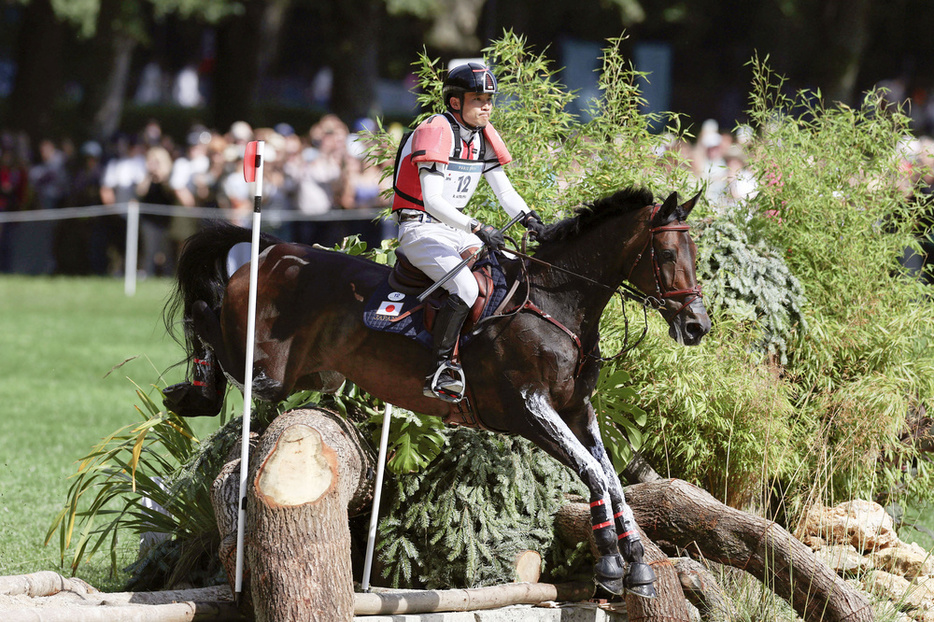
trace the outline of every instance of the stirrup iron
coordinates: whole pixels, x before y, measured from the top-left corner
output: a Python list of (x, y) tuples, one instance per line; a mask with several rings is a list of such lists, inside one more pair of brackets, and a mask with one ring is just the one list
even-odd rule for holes
[[(427, 378), (424, 391), (426, 396), (433, 397), (452, 403), (460, 402), (464, 397), (466, 379), (461, 366), (449, 361), (442, 361), (434, 373)], [(446, 381), (442, 378), (446, 373), (448, 377)]]

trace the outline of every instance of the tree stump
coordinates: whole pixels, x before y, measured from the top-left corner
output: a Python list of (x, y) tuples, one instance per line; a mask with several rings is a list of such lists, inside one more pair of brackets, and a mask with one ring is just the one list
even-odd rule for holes
[[(247, 490), (243, 595), (251, 597), (242, 604), (252, 609), (258, 621), (318, 620), (328, 622), (353, 619), (354, 601), (348, 509), (354, 514), (364, 507), (372, 494), (372, 459), (353, 426), (329, 412), (315, 409), (304, 409), (289, 412), (275, 419), (260, 437), (251, 452)], [(222, 541), (220, 554), (232, 586), (235, 576), (237, 501), (239, 490), (239, 459), (226, 465), (213, 485), (213, 499)]]

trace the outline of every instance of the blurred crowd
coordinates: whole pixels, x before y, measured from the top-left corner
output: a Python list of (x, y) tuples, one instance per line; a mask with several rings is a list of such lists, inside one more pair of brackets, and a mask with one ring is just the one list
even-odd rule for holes
[[(77, 145), (67, 139), (57, 142), (45, 138), (34, 144), (27, 135), (0, 130), (0, 212), (107, 205), (138, 201), (141, 205), (174, 206), (178, 208), (225, 208), (227, 220), (249, 227), (254, 206), (249, 186), (244, 180), (242, 160), (245, 146), (251, 140), (265, 140), (263, 202), (264, 229), (291, 241), (329, 246), (354, 233), (376, 246), (386, 233), (381, 222), (332, 214), (327, 220), (281, 218), (285, 212), (312, 217), (335, 211), (385, 207), (387, 200), (383, 193), (392, 180), (381, 180), (383, 168), (365, 163), (366, 133), (377, 129), (374, 121), (362, 118), (349, 127), (336, 116), (328, 114), (303, 134), (284, 123), (271, 128), (254, 128), (240, 120), (223, 133), (201, 126), (192, 127), (182, 145), (175, 142), (153, 119), (137, 135), (119, 135), (107, 146), (91, 141)], [(51, 252), (49, 271), (62, 274), (115, 274), (121, 272), (126, 232), (126, 218), (115, 215), (70, 219), (49, 223)], [(155, 215), (143, 212), (140, 218), (140, 272), (145, 275), (171, 275), (180, 244), (201, 225), (201, 220), (180, 214)], [(0, 271), (10, 271), (17, 227), (25, 231), (25, 223), (0, 223)]]
[[(366, 160), (367, 134), (377, 129), (374, 121), (362, 118), (350, 127), (329, 113), (302, 135), (286, 124), (255, 129), (240, 120), (223, 133), (200, 126), (192, 127), (183, 144), (177, 144), (152, 120), (136, 135), (120, 135), (110, 144), (39, 141), (34, 146), (27, 136), (0, 131), (0, 212), (118, 204), (135, 200), (143, 205), (176, 206), (183, 215), (141, 214), (139, 270), (142, 275), (171, 275), (180, 244), (202, 224), (201, 219), (184, 216), (184, 208), (226, 208), (225, 218), (249, 227), (254, 202), (242, 172), (244, 147), (250, 140), (265, 140), (263, 224), (272, 234), (297, 242), (330, 246), (355, 233), (372, 246), (396, 233), (391, 220), (372, 217), (390, 201), (386, 191), (391, 183), (382, 166), (373, 166)], [(677, 152), (679, 165), (689, 168), (705, 192), (706, 203), (721, 214), (756, 197), (759, 181), (747, 165), (747, 147), (753, 131), (743, 125), (732, 131), (723, 131), (713, 119), (703, 122), (694, 142), (672, 138), (658, 153)], [(126, 233), (126, 217), (110, 215), (48, 222), (42, 238), (49, 240), (50, 265), (41, 271), (64, 274), (118, 274), (122, 272)], [(925, 136), (904, 141), (899, 155), (906, 174), (902, 180), (906, 196), (930, 206), (934, 201), (934, 139)], [(925, 256), (907, 250), (902, 262), (912, 271), (920, 270), (928, 256), (934, 257), (934, 244), (927, 232), (934, 230), (934, 211), (918, 226)], [(27, 223), (0, 223), (0, 272), (10, 271), (18, 229)], [(367, 209), (363, 218), (352, 218), (347, 210)], [(300, 218), (282, 218), (288, 212)]]

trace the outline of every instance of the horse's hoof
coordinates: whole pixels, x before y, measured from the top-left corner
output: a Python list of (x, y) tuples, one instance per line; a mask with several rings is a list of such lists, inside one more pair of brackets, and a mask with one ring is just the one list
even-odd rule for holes
[(626, 590), (622, 578), (610, 578), (595, 576), (594, 581), (598, 587), (613, 595), (618, 596), (623, 595)]
[(163, 389), (163, 404), (167, 409), (183, 417), (215, 416), (220, 412), (222, 401), (210, 398), (197, 391), (190, 381), (175, 384)]
[(655, 598), (657, 593), (654, 587), (656, 576), (652, 568), (647, 564), (640, 562), (634, 562), (629, 564), (629, 570), (624, 579), (624, 585), (625, 591), (637, 596), (644, 598)]
[(624, 565), (621, 556), (617, 554), (605, 555), (599, 558), (594, 566), (594, 580), (597, 585), (613, 595), (621, 595), (625, 592), (624, 577)]
[(656, 591), (651, 583), (646, 585), (629, 586), (625, 587), (625, 591), (636, 596), (648, 599), (654, 599), (657, 595)]

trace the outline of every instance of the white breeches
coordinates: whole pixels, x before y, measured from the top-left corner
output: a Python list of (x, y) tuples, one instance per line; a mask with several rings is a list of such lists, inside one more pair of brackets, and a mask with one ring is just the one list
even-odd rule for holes
[[(439, 281), (462, 261), (461, 253), (469, 248), (482, 246), (482, 242), (476, 235), (455, 229), (439, 222), (428, 222), (408, 221), (401, 224), (399, 230), (400, 246), (408, 259), (434, 281)], [(473, 305), (479, 293), (477, 281), (468, 268), (464, 267), (441, 287), (452, 294), (456, 294), (468, 305)]]

